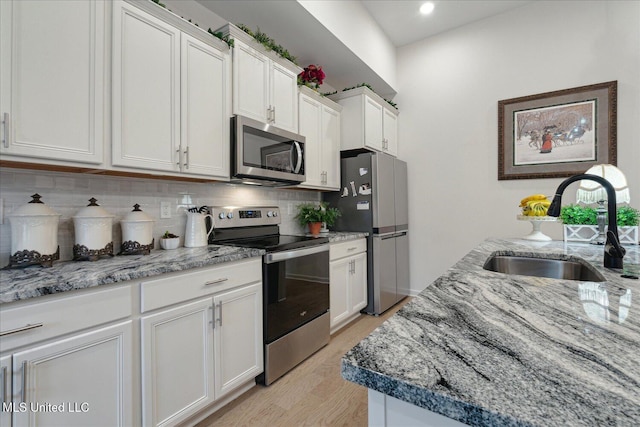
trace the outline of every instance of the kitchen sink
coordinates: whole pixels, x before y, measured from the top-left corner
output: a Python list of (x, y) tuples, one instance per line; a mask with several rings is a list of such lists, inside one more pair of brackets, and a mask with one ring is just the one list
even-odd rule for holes
[(589, 265), (575, 260), (565, 260), (514, 255), (499, 255), (495, 254), (488, 258), (483, 267), (486, 270), (509, 274), (551, 278), (569, 280), (600, 282), (607, 280), (596, 269)]

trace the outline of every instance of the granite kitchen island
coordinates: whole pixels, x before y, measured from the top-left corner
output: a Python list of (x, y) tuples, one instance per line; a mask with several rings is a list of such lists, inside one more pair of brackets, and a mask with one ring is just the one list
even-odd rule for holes
[[(584, 244), (488, 239), (474, 249), (343, 357), (342, 377), (369, 388), (369, 425), (392, 425), (407, 424), (440, 425), (444, 423), (492, 426), (640, 425), (640, 308), (637, 299), (640, 294), (640, 280), (622, 278), (619, 272), (602, 267), (603, 247)], [(532, 256), (578, 257), (595, 267), (607, 280), (600, 283), (511, 275), (483, 270), (484, 261), (495, 252)], [(626, 263), (639, 263), (640, 253), (638, 246), (627, 246)]]

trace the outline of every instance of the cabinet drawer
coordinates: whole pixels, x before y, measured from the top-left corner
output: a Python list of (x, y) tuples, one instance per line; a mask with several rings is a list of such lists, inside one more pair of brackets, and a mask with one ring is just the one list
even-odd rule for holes
[(51, 338), (131, 316), (132, 307), (131, 288), (130, 284), (114, 288), (102, 290), (83, 290), (71, 296), (58, 298), (44, 302), (37, 302), (20, 305), (19, 307), (0, 310), (1, 333), (16, 332), (1, 336), (1, 352)]
[(142, 282), (141, 287), (141, 312), (143, 313), (173, 304), (207, 295), (241, 285), (261, 281), (262, 277), (262, 258), (253, 259), (224, 264), (183, 273), (174, 273), (168, 274), (159, 279)]
[(367, 251), (366, 243), (366, 239), (362, 238), (362, 239), (330, 244), (330, 260), (334, 260), (353, 255), (359, 253)]

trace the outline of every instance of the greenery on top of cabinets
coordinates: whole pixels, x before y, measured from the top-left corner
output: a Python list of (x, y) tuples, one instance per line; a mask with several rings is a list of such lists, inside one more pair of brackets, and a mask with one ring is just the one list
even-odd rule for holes
[[(213, 32), (210, 27), (207, 32), (213, 36), (225, 42), (229, 47), (233, 47), (234, 43), (233, 39), (230, 39), (229, 36), (225, 36), (220, 32)], [(160, 2), (160, 0), (149, 0), (151, 1), (159, 6), (164, 8), (171, 12), (171, 10), (167, 8), (165, 4)], [(199, 28), (199, 25), (191, 20), (192, 19), (187, 19), (181, 16), (182, 19), (190, 23)]]
[(283, 47), (275, 42), (275, 40), (270, 37), (265, 33), (261, 32), (259, 28), (254, 32), (246, 26), (242, 24), (237, 24), (236, 26), (243, 31), (252, 37), (258, 42), (264, 46), (267, 50), (271, 50), (283, 58), (288, 60), (297, 65), (296, 57), (292, 55)]
[[(560, 217), (564, 225), (597, 225), (597, 213), (595, 208), (588, 206), (573, 204), (562, 207), (561, 210)], [(616, 218), (618, 226), (635, 226), (639, 225), (640, 219), (640, 211), (629, 206), (619, 206), (617, 210)]]
[(208, 32), (208, 33), (218, 38), (226, 43), (229, 47), (233, 47), (234, 45), (234, 40), (227, 35), (226, 36), (221, 32), (215, 32), (210, 28), (209, 27)]
[[(343, 89), (343, 92), (361, 87), (366, 87), (372, 91), (372, 92), (376, 93), (372, 86), (370, 84), (366, 83), (360, 83), (355, 86)], [(385, 98), (383, 98), (386, 102), (396, 109), (398, 109), (397, 104)], [(336, 93), (338, 92), (332, 92), (334, 93), (329, 93), (323, 94), (326, 96), (331, 95)]]

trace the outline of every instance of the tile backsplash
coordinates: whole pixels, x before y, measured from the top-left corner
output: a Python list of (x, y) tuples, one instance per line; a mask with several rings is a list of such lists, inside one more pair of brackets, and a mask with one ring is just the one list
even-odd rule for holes
[[(86, 174), (79, 174), (0, 168), (0, 197), (3, 202), (3, 216), (0, 228), (0, 267), (8, 265), (11, 249), (11, 229), (7, 215), (31, 200), (31, 195), (38, 192), (42, 197), (42, 201), (61, 216), (58, 231), (58, 239), (61, 260), (71, 260), (75, 237), (72, 217), (80, 210), (89, 204), (88, 199), (95, 196), (99, 205), (115, 216), (113, 226), (114, 251), (118, 253), (121, 242), (120, 220), (133, 209), (134, 204), (139, 204), (142, 210), (156, 219), (154, 230), (155, 246), (159, 249), (159, 238), (167, 230), (180, 236), (182, 245), (186, 222), (185, 210), (190, 207), (208, 205), (220, 206), (235, 205), (277, 205), (281, 211), (281, 221), (280, 230), (283, 235), (306, 231), (294, 220), (297, 204), (304, 202), (316, 202), (320, 200), (320, 193), (314, 191), (277, 189), (224, 183), (195, 183), (138, 178), (128, 178)], [(171, 210), (171, 219), (160, 219), (160, 209), (163, 202), (169, 203)]]

